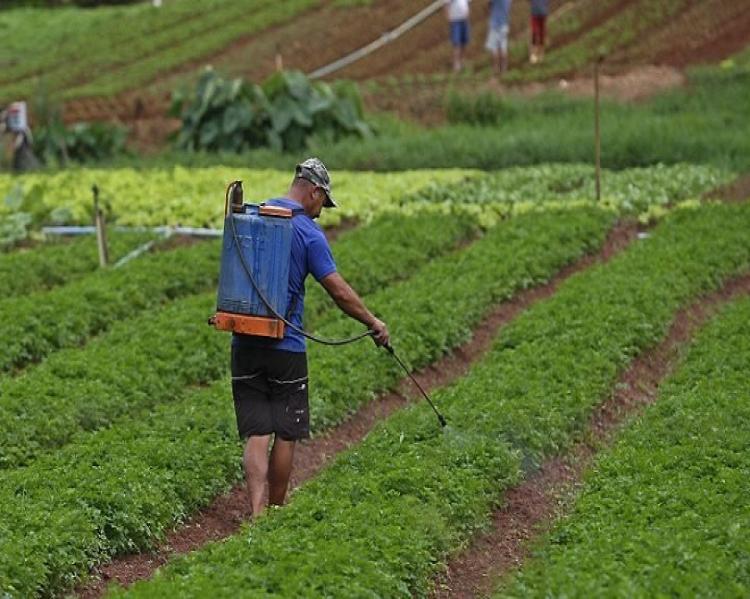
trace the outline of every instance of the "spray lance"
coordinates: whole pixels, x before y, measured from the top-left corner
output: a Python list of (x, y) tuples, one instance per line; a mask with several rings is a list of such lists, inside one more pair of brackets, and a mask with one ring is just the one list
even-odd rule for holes
[[(271, 206), (244, 205), (242, 181), (234, 181), (228, 186), (225, 197), (224, 251), (222, 257), (222, 269), (220, 277), (218, 311), (208, 322), (218, 329), (278, 338), (283, 338), (284, 327), (288, 327), (314, 342), (330, 346), (342, 346), (374, 335), (374, 330), (368, 330), (360, 334), (344, 339), (325, 339), (312, 334), (297, 326), (281, 313), (285, 310), (282, 302), (277, 298), (269, 299), (259, 283), (244, 254), (237, 226), (238, 218), (242, 224), (252, 223), (254, 234), (245, 236), (251, 239), (263, 234), (264, 217), (271, 226), (288, 228), (288, 244), (279, 246), (279, 254), (291, 256), (291, 218), (297, 215), (292, 210)], [(254, 293), (273, 318), (250, 313), (248, 309), (233, 309), (231, 313), (223, 311), (222, 300), (224, 281), (236, 283), (237, 277), (225, 272), (229, 269), (228, 252), (235, 247), (241, 269), (252, 286), (251, 290), (239, 290), (240, 294)], [(441, 427), (445, 427), (447, 423), (428, 395), (404, 363), (398, 356), (390, 344), (386, 344), (384, 348), (394, 359), (409, 377), (435, 412)], [(238, 305), (236, 300), (223, 303), (232, 307)], [(264, 246), (260, 245), (252, 249), (257, 250)], [(296, 213), (301, 214), (303, 209)]]

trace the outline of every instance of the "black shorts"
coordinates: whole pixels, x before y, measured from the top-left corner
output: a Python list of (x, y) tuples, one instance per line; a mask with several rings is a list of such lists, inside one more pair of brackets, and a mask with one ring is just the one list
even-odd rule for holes
[(277, 350), (238, 346), (233, 345), (231, 363), (233, 396), (240, 438), (245, 439), (250, 436), (260, 436), (274, 433), (284, 440), (294, 441), (310, 437), (309, 426), (308, 378), (306, 354)]

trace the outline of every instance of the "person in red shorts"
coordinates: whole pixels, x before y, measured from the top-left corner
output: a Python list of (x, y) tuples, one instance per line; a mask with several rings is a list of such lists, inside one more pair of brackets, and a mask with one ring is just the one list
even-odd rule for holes
[(531, 8), (531, 32), (530, 63), (535, 64), (543, 60), (546, 40), (546, 23), (548, 11), (548, 0), (530, 0)]

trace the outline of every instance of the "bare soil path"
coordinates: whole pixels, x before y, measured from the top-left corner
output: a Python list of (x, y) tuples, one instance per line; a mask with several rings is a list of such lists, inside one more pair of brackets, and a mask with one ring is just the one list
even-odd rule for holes
[(676, 315), (665, 339), (657, 346), (635, 359), (613, 386), (614, 392), (592, 415), (582, 440), (565, 454), (545, 461), (537, 472), (524, 482), (506, 493), (504, 507), (494, 512), (491, 530), (476, 539), (467, 550), (453, 557), (442, 574), (436, 580), (432, 598), (464, 599), (485, 596), (491, 592), (500, 578), (520, 566), (530, 553), (530, 541), (540, 537), (572, 502), (573, 497), (582, 484), (583, 475), (601, 449), (612, 443), (621, 427), (644, 407), (656, 401), (661, 383), (678, 362), (680, 351), (690, 340), (701, 325), (725, 303), (739, 296), (750, 295), (750, 274), (729, 281), (718, 291), (702, 297)]
[[(167, 539), (155, 551), (119, 557), (94, 571), (90, 583), (76, 590), (79, 597), (89, 599), (102, 596), (108, 584), (113, 581), (126, 586), (150, 576), (173, 557), (199, 548), (207, 543), (225, 538), (238, 530), (242, 523), (249, 519), (250, 513), (244, 485), (240, 483), (227, 494), (218, 498), (188, 522), (168, 535)], [(618, 225), (611, 231), (602, 247), (597, 253), (583, 258), (562, 270), (548, 283), (522, 292), (512, 299), (497, 306), (476, 328), (471, 340), (440, 360), (415, 374), (416, 378), (428, 393), (455, 380), (466, 373), (473, 362), (481, 358), (489, 348), (501, 329), (521, 312), (535, 303), (551, 296), (565, 279), (597, 263), (606, 262), (636, 239), (639, 229), (638, 224), (627, 222)], [(417, 397), (408, 380), (404, 380), (397, 389), (362, 407), (345, 422), (327, 433), (299, 445), (295, 458), (295, 467), (291, 483), (292, 491), (314, 476), (338, 453), (361, 441), (376, 424)]]

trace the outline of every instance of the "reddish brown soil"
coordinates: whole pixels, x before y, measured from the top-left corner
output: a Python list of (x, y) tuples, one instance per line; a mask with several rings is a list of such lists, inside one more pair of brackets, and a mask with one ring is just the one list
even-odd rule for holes
[(712, 191), (706, 194), (705, 198), (709, 200), (719, 200), (729, 202), (741, 202), (750, 199), (750, 174), (743, 174), (730, 184)]
[[(113, 562), (95, 569), (91, 583), (77, 590), (78, 596), (88, 599), (102, 596), (110, 581), (126, 585), (151, 576), (157, 568), (176, 555), (194, 550), (211, 541), (227, 537), (237, 531), (242, 523), (250, 518), (250, 513), (244, 485), (238, 485), (227, 494), (220, 497), (186, 524), (168, 535), (166, 542), (153, 552), (118, 557)], [(512, 299), (499, 305), (476, 327), (472, 339), (439, 361), (416, 373), (415, 377), (428, 393), (435, 388), (446, 385), (466, 373), (472, 363), (485, 353), (500, 329), (518, 314), (533, 304), (552, 295), (565, 279), (597, 262), (605, 262), (626, 247), (637, 236), (638, 228), (634, 223), (625, 223), (614, 228), (597, 254), (585, 257), (560, 272), (549, 283), (522, 292)], [(395, 390), (362, 407), (344, 423), (326, 434), (299, 445), (295, 457), (295, 468), (291, 482), (292, 491), (319, 472), (332, 457), (362, 440), (376, 424), (417, 396), (406, 378)]]
[(738, 296), (750, 294), (750, 274), (728, 282), (720, 291), (703, 297), (677, 314), (664, 340), (657, 346), (638, 357), (618, 379), (613, 395), (594, 411), (581, 441), (565, 454), (547, 460), (535, 474), (505, 494), (503, 507), (495, 512), (490, 532), (478, 537), (469, 548), (452, 559), (442, 574), (436, 579), (433, 597), (454, 599), (485, 596), (491, 592), (500, 578), (521, 565), (528, 556), (530, 541), (549, 529), (581, 483), (583, 474), (601, 449), (612, 442), (618, 431), (634, 414), (657, 399), (660, 383), (672, 370), (679, 358), (680, 351), (689, 341), (700, 326), (723, 304)]
[(750, 17), (747, 6), (733, 0), (712, 0), (708, 2), (697, 0), (692, 0), (669, 22), (658, 24), (640, 38), (639, 43), (622, 50), (612, 57), (612, 61), (630, 65), (642, 63), (646, 61), (659, 65), (669, 65), (680, 69), (695, 64), (715, 63), (742, 50), (750, 43)]

